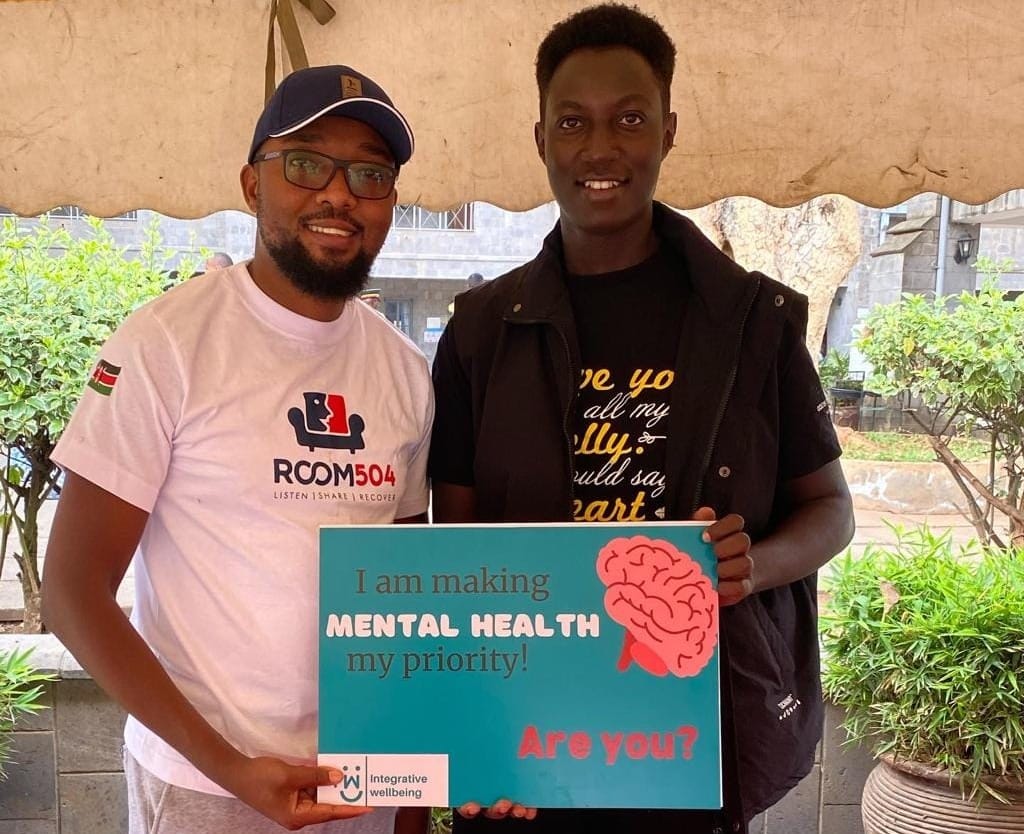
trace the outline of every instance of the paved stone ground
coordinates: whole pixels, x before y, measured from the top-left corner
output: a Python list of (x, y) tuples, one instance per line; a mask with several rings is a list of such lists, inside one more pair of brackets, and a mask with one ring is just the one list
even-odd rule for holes
[[(864, 548), (870, 543), (889, 544), (895, 542), (895, 535), (890, 525), (901, 525), (907, 529), (922, 523), (927, 523), (936, 531), (952, 530), (954, 543), (965, 543), (974, 537), (974, 529), (961, 515), (920, 515), (857, 509), (857, 529), (852, 545), (855, 554), (863, 552)], [(9, 555), (5, 560), (0, 578), (0, 623), (20, 620), (22, 604), (17, 565)], [(56, 504), (56, 500), (47, 500), (42, 511), (40, 522), (40, 550), (44, 555), (49, 530)], [(130, 608), (134, 601), (134, 590), (132, 582), (133, 569), (130, 565), (118, 594), (119, 603), (126, 608)]]

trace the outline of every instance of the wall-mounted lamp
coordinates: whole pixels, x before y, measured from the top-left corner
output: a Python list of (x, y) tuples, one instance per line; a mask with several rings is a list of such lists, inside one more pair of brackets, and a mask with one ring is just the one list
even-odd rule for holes
[(956, 241), (956, 249), (954, 253), (954, 261), (958, 264), (963, 264), (972, 256), (975, 242), (975, 238), (965, 237)]

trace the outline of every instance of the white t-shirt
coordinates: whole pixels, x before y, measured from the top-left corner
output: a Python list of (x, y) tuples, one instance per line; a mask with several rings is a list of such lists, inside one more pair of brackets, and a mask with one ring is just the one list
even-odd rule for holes
[[(243, 752), (310, 764), (315, 759), (317, 716), (318, 525), (384, 523), (424, 512), (429, 504), (425, 471), (434, 403), (426, 360), (416, 346), (364, 303), (351, 301), (337, 320), (325, 323), (299, 316), (268, 298), (252, 281), (245, 263), (189, 280), (133, 313), (103, 347), (98, 367), (52, 457), (59, 464), (150, 514), (135, 561), (136, 604), (131, 619), (181, 691), (216, 730)], [(165, 782), (209, 793), (226, 794), (138, 721), (129, 717), (125, 732), (126, 746), (141, 765)]]

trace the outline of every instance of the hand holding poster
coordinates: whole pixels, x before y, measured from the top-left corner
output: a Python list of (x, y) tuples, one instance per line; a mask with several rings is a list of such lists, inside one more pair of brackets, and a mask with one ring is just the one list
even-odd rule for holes
[(718, 605), (714, 554), (701, 539), (703, 524), (670, 523), (653, 525), (519, 525), (322, 528), (321, 535), (319, 764), (336, 766), (344, 776), (339, 786), (320, 788), (320, 801), (365, 805), (459, 805), (472, 800), (488, 804), (503, 796), (537, 807), (719, 808), (721, 803), (718, 656)]

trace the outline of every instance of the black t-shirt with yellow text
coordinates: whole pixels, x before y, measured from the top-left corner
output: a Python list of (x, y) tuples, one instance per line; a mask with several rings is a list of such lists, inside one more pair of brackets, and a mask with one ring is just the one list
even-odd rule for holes
[(683, 286), (678, 264), (674, 265), (662, 248), (637, 266), (609, 273), (566, 277), (575, 320), (582, 364), (577, 402), (572, 426), (574, 453), (573, 515), (575, 521), (610, 522), (656, 521), (665, 518), (665, 459), (668, 418), (683, 312)]

